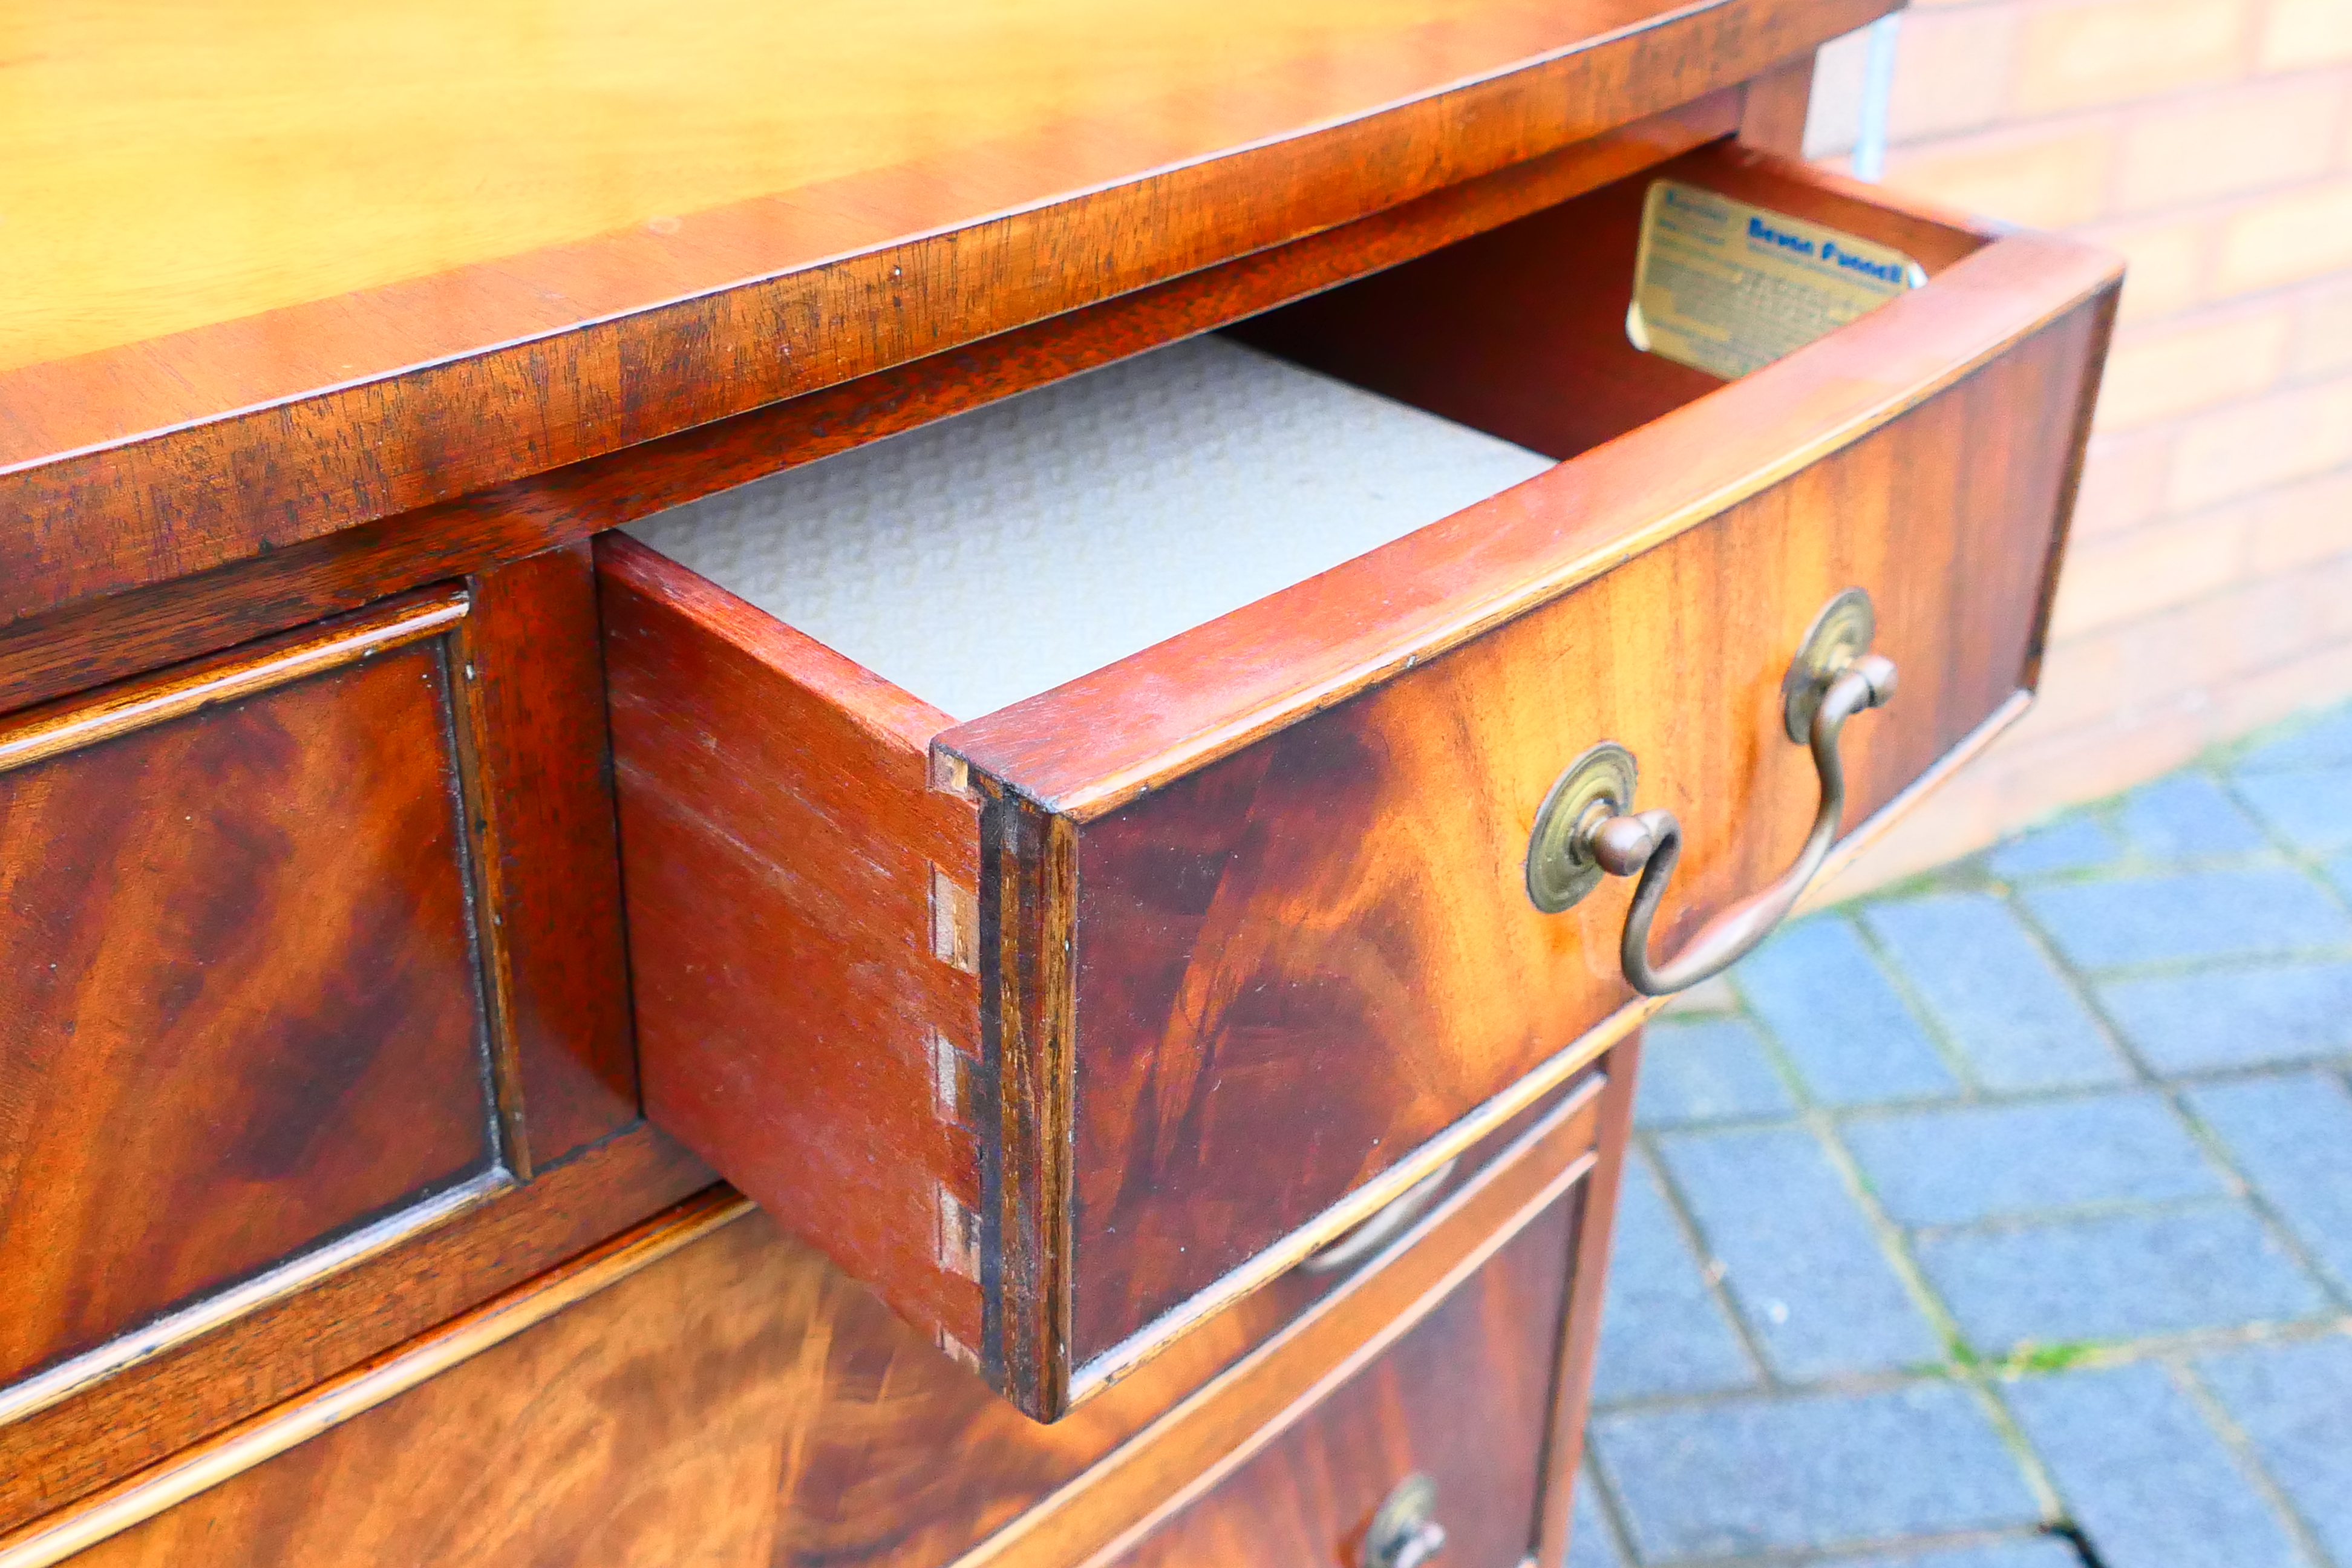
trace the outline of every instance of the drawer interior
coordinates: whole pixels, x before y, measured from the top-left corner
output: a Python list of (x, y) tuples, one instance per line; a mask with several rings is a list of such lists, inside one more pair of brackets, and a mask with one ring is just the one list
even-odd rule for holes
[[(656, 514), (627, 529), (642, 542), (958, 720), (976, 719), (1076, 679), (1435, 522), (1725, 384), (1720, 379), (1634, 347), (1626, 330), (1647, 174), (1229, 330), (1181, 342)], [(1759, 170), (1717, 147), (1659, 171), (1906, 251), (1931, 275), (1982, 243), (1975, 235)]]
[(644, 542), (953, 716), (976, 718), (1066, 682), (1434, 521), (1552, 466), (1541, 455), (1215, 334), (1178, 343), (658, 515), (629, 530)]

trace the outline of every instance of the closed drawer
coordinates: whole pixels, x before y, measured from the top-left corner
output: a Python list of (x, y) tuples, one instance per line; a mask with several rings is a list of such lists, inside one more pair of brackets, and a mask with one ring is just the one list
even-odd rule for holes
[(429, 1226), (511, 1184), (497, 1114), (474, 933), (449, 648), (470, 608), (461, 591), (434, 590), (11, 718), (0, 725), (0, 939), (11, 960), (0, 986), (0, 1422), (24, 1415)]
[[(1782, 873), (1808, 837), (1821, 788), (1811, 754), (1785, 736), (1784, 674), (1825, 604), (1863, 588), (1903, 689), (1844, 734), (1844, 829), (1857, 826), (2019, 705), (2035, 676), (2043, 614), (2117, 279), (2107, 258), (2038, 235), (1992, 237), (1868, 200), (1822, 176), (1717, 146), (1658, 172), (1904, 250), (1929, 281), (1732, 384), (1633, 347), (1624, 330), (1647, 174), (1259, 319), (1241, 334), (1263, 352), (1405, 405), (1404, 426), (1360, 409), (1289, 432), (1255, 413), (1205, 444), (1293, 446), (1301, 464), (1210, 480), (1137, 436), (1138, 466), (1097, 479), (1036, 570), (955, 570), (966, 536), (922, 532), (992, 472), (984, 442), (1021, 434), (1001, 409), (922, 437), (903, 463), (872, 447), (863, 485), (822, 464), (604, 542), (600, 557), (640, 1047), (648, 1111), (1034, 1415), (1057, 1415), (1227, 1299), (1305, 1256), (1576, 1068), (1587, 1035), (1633, 1000), (1618, 959), (1629, 894), (1616, 879), (1558, 913), (1530, 898), (1530, 835), (1566, 765), (1603, 740), (1639, 759), (1637, 805), (1677, 814), (1682, 852), (1654, 933), (1660, 954)], [(1151, 619), (1220, 560), (1244, 582), (1268, 559), (1313, 574), (1168, 636)], [(958, 714), (872, 668), (918, 669), (940, 648), (1011, 690), (1059, 682), (994, 711)], [(1346, 548), (1348, 521), (1317, 517), (1316, 499), (1380, 465), (1366, 447), (1433, 454), (1379, 470), (1362, 551), (1320, 570), (1295, 531)], [(721, 584), (791, 607), (798, 574), (815, 578), (814, 614), (875, 642), (832, 647)], [(1014, 478), (1046, 489), (1102, 459), (1061, 424)], [(1057, 669), (1130, 617), (1158, 641), (1082, 674)], [(1141, 576), (1147, 588), (1068, 637), (1090, 595)], [(754, 561), (761, 515), (788, 535), (781, 564)], [(1169, 491), (1199, 499), (1189, 532), (1160, 523)], [(872, 543), (839, 573), (838, 531)], [(946, 586), (858, 602), (889, 583)]]
[(1516, 1568), (1537, 1556), (1546, 1483), (1572, 1485), (1568, 1474), (1547, 1478), (1546, 1456), (1570, 1287), (1579, 1194), (1557, 1198), (1384, 1349), (1318, 1400), (1244, 1441), (1193, 1500), (1150, 1522), (1130, 1550), (1092, 1560), (1134, 1565), (1214, 1563), (1242, 1568), (1392, 1568), (1434, 1561), (1456, 1568)]

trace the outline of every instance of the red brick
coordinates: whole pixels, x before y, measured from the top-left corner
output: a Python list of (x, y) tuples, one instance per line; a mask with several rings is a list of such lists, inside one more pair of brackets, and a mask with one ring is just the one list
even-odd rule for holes
[(2352, 370), (2352, 274), (2318, 284), (2298, 301), (2296, 325), (2290, 356), (2289, 374), (2299, 378), (2311, 378)]
[(2269, 0), (2268, 14), (2261, 33), (2257, 57), (2263, 69), (2291, 70), (2352, 60), (2352, 6), (2344, 0)]
[(2151, 103), (2138, 110), (2125, 129), (2118, 151), (2116, 194), (2117, 209), (2125, 212), (2147, 211), (2296, 184), (2325, 176), (2335, 164), (2337, 125), (2347, 94), (2340, 74), (2257, 85)]
[(2166, 430), (2094, 435), (2089, 447), (2073, 523), (2075, 537), (2090, 537), (2147, 522), (2163, 513), (2171, 464), (2171, 436)]
[(2281, 303), (2249, 311), (2206, 312), (2190, 321), (2127, 329), (2119, 333), (2111, 351), (2102, 383), (2096, 422), (2102, 430), (2125, 430), (2266, 392), (2278, 379), (2286, 363), (2292, 318), (2289, 305)]
[(2082, 238), (2121, 253), (2128, 266), (2119, 320), (2129, 324), (2175, 313), (2203, 300), (2208, 252), (2218, 224), (2208, 215), (2151, 222), (2102, 226), (2083, 231)]
[(2271, 395), (2185, 421), (2179, 430), (2166, 498), (2170, 510), (2186, 510), (2255, 491), (2273, 484), (2321, 474), (2352, 461), (2352, 376)]
[(2130, 621), (2192, 602), (2245, 576), (2252, 519), (2227, 510), (2080, 542), (2069, 549), (2053, 612), (2053, 636), (2063, 637)]
[(2232, 212), (2224, 221), (2217, 242), (2210, 287), (2217, 296), (2250, 291), (2352, 269), (2352, 177), (2295, 187)]
[(2015, 104), (2021, 112), (2037, 113), (2145, 99), (2196, 84), (2226, 80), (2237, 74), (2246, 56), (2248, 7), (2239, 0), (2067, 0), (2041, 6), (2028, 16), (2021, 31)]
[(2103, 216), (2116, 134), (2114, 121), (2105, 118), (1933, 142), (1896, 150), (1890, 154), (1888, 184), (1964, 211), (2049, 228), (2073, 227)]
[(2247, 505), (2248, 569), (2257, 574), (2352, 557), (2352, 468), (2270, 490)]

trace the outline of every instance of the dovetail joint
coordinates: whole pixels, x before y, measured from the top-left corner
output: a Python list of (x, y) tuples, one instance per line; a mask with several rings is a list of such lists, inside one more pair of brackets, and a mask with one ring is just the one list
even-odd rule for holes
[(950, 1272), (977, 1282), (981, 1270), (981, 1227), (979, 1215), (942, 1184), (937, 1189), (939, 1225), (938, 1247), (940, 1265)]
[(930, 907), (932, 952), (939, 960), (968, 973), (978, 973), (979, 913), (977, 892), (956, 882), (935, 864), (931, 868)]

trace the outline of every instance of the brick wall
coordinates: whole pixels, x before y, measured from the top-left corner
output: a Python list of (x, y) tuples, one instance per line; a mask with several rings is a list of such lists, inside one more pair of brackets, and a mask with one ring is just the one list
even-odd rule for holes
[[(2108, 795), (2294, 710), (2352, 694), (2352, 0), (1916, 0), (1900, 22), (1885, 183), (1965, 209), (2079, 235), (2125, 254), (2131, 266), (2060, 596), (2040, 702), (2016, 730), (1857, 864), (1838, 891), (1847, 893), (1952, 857), (2067, 803)], [(1807, 151), (1841, 163), (1857, 124), (1864, 43), (1858, 34), (1822, 51)]]

